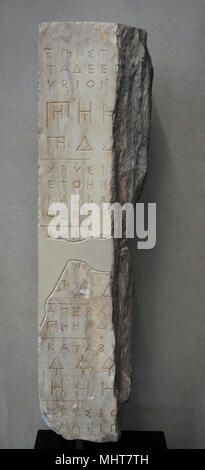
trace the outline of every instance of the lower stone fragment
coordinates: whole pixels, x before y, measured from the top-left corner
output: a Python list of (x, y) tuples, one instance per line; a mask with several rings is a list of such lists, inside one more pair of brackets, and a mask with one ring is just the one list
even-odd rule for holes
[(47, 299), (45, 307), (45, 317), (40, 328), (39, 343), (39, 358), (41, 365), (39, 373), (41, 412), (48, 425), (67, 439), (82, 439), (100, 441), (108, 441), (117, 440), (119, 436), (119, 429), (117, 409), (117, 399), (114, 392), (115, 368), (114, 358), (115, 342), (115, 335), (113, 330), (112, 313), (111, 277), (109, 272), (102, 272), (93, 270), (85, 263), (78, 261), (69, 261), (62, 273), (53, 291)]

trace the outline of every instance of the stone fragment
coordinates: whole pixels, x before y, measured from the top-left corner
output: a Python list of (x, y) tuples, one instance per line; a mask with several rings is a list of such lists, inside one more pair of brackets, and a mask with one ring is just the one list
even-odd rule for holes
[[(137, 28), (111, 23), (86, 23), (58, 22), (60, 23), (41, 23), (39, 30), (39, 296), (39, 392), (41, 413), (49, 427), (67, 439), (82, 439), (99, 442), (116, 440), (120, 437), (123, 403), (129, 398), (131, 386), (131, 356), (130, 339), (133, 303), (133, 270), (126, 239), (124, 218), (122, 238), (117, 239), (112, 236), (103, 236), (102, 212), (103, 202), (137, 203), (147, 169), (147, 155), (150, 133), (152, 66), (146, 43), (146, 32)], [(50, 210), (51, 204), (60, 202), (69, 207), (72, 195), (79, 197), (79, 205), (89, 202), (97, 203), (100, 209), (100, 233), (89, 238), (76, 230), (75, 236), (71, 236), (70, 226), (74, 222), (69, 218), (69, 230), (55, 240), (51, 237), (48, 227), (52, 218)], [(82, 225), (83, 216), (78, 218)]]

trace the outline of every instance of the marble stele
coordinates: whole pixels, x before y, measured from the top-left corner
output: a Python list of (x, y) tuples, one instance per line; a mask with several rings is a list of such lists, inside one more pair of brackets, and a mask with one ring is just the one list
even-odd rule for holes
[(124, 232), (121, 239), (97, 237), (76, 239), (66, 238), (54, 239), (48, 235), (48, 226), (50, 221), (49, 208), (53, 202), (62, 202), (68, 206), (71, 195), (79, 195), (80, 204), (87, 202), (95, 202), (101, 207), (104, 202), (137, 202), (147, 169), (147, 155), (150, 133), (152, 66), (146, 42), (147, 38), (146, 32), (138, 28), (112, 23), (76, 22), (41, 23), (39, 30), (39, 222), (38, 226), (39, 268), (38, 320), (39, 324), (39, 389), (41, 413), (48, 426), (67, 439), (81, 439), (99, 442), (119, 440), (121, 429), (123, 403), (129, 398), (131, 386), (131, 354), (130, 339), (133, 303), (133, 270)]

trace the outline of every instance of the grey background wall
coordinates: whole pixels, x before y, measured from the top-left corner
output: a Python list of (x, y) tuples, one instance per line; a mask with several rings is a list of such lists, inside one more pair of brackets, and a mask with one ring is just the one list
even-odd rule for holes
[(141, 201), (157, 202), (157, 246), (152, 250), (137, 251), (135, 240), (131, 243), (135, 261), (136, 289), (133, 334), (133, 387), (132, 396), (126, 407), (124, 429), (164, 430), (169, 448), (205, 448), (205, 310), (204, 306), (205, 288), (205, 218), (204, 214), (205, 196), (205, 170), (203, 129), (204, 125), (204, 50), (205, 10), (203, 0), (109, 0), (0, 0), (0, 100), (1, 104), (0, 123), (0, 261), (0, 448), (33, 448), (37, 428), (46, 428), (40, 416), (37, 385), (37, 187), (38, 179), (37, 156), (37, 32), (39, 22), (56, 20), (91, 21), (114, 21), (141, 27), (148, 31), (148, 43), (155, 71), (153, 91), (152, 139), (150, 153), (149, 171)]

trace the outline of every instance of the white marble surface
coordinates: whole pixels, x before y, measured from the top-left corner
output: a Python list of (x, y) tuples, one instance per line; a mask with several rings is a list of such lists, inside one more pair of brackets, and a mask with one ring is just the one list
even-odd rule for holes
[(79, 195), (80, 205), (85, 202), (94, 202), (100, 204), (111, 201), (112, 146), (112, 114), (115, 98), (117, 54), (116, 24), (92, 23), (45, 23), (40, 25), (39, 34), (39, 174), (40, 178), (39, 195), (39, 387), (41, 413), (47, 425), (67, 439), (79, 438), (94, 441), (117, 440), (118, 432), (116, 425), (117, 401), (114, 391), (115, 367), (114, 358), (115, 338), (112, 322), (112, 302), (109, 281), (113, 263), (113, 240), (53, 240), (48, 237), (49, 205), (53, 202), (62, 202), (69, 205), (71, 194)]

